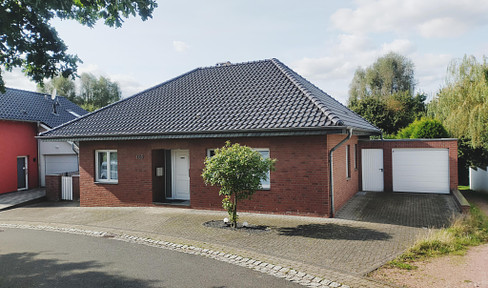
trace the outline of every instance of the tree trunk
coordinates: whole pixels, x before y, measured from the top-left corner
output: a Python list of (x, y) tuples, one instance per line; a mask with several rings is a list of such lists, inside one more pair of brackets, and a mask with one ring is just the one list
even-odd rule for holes
[(236, 195), (234, 195), (234, 199), (233, 212), (233, 227), (236, 228), (237, 228), (237, 199)]

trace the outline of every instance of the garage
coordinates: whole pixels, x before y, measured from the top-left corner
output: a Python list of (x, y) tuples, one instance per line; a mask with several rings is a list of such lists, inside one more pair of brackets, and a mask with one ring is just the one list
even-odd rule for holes
[(73, 154), (68, 155), (45, 155), (45, 167), (46, 175), (59, 174), (59, 173), (72, 172), (78, 171), (78, 160), (77, 155)]
[(421, 148), (394, 148), (392, 151), (392, 176), (393, 192), (409, 192), (446, 194), (450, 193), (449, 171), (449, 149)]

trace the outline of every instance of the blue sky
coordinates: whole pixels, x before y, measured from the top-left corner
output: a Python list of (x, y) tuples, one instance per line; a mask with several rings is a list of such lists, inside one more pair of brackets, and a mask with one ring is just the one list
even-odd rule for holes
[[(449, 62), (466, 54), (475, 55), (479, 60), (488, 53), (488, 1), (482, 0), (420, 0), (294, 1), (282, 0), (278, 1), (181, 0), (177, 1), (159, 1), (152, 18), (144, 22), (138, 18), (129, 18), (120, 29), (111, 28), (99, 23), (92, 29), (72, 21), (62, 21), (56, 20), (52, 22), (69, 48), (69, 52), (77, 55), (85, 62), (79, 66), (79, 73), (86, 72), (106, 76), (120, 84), (124, 98), (198, 67), (205, 67), (228, 61), (235, 63), (272, 58), (277, 58), (339, 101), (346, 103), (349, 85), (357, 67), (368, 67), (379, 57), (391, 51), (397, 52), (408, 57), (414, 62), (418, 90), (432, 97), (443, 84)], [(30, 90), (35, 90), (35, 86), (17, 70), (5, 75), (6, 86)]]

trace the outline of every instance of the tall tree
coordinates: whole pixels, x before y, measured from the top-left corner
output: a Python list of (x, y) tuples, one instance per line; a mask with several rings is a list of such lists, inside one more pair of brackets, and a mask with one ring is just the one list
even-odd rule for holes
[(428, 106), (428, 115), (441, 121), (446, 128), (454, 137), (459, 138), (458, 146), (459, 168), (459, 178), (460, 184), (468, 184), (468, 167), (471, 166), (484, 168), (488, 166), (488, 58), (484, 55), (482, 61), (478, 61), (474, 56), (469, 56), (465, 55), (462, 59), (453, 60), (449, 65), (446, 80), (446, 86), (442, 88)]
[(97, 79), (93, 74), (87, 73), (82, 73), (81, 78), (80, 90), (79, 97), (78, 101), (83, 108), (88, 111), (92, 111), (100, 108), (120, 100), (121, 92), (118, 83), (110, 81), (110, 79), (105, 77), (101, 76)]
[(453, 60), (448, 67), (447, 84), (439, 92), (429, 105), (429, 114), (442, 122), (446, 128), (454, 137), (461, 138), (470, 138), (472, 148), (483, 147), (488, 150), (488, 59), (485, 55), (482, 61), (478, 62), (474, 56), (465, 56), (461, 59)]
[[(124, 18), (139, 15), (143, 21), (152, 17), (152, 12), (157, 6), (156, 0), (138, 0), (134, 1), (124, 0), (99, 0), (95, 1), (83, 0), (45, 0), (41, 1), (29, 0), (2, 0), (0, 4), (0, 63), (7, 72), (16, 67), (22, 67), (23, 71), (29, 78), (42, 85), (45, 78), (50, 78), (60, 75), (67, 77), (76, 75), (77, 65), (81, 60), (75, 55), (68, 54), (66, 45), (58, 35), (57, 31), (49, 23), (53, 18), (66, 19), (73, 19), (86, 26), (93, 27), (97, 20), (103, 19), (105, 24), (112, 27), (121, 27)], [(2, 76), (2, 72), (0, 68), (0, 92), (5, 92), (5, 84)]]
[(350, 85), (348, 107), (388, 134), (394, 134), (414, 121), (425, 113), (425, 95), (421, 94), (414, 95), (415, 84), (414, 73), (414, 66), (411, 60), (399, 54), (391, 52), (382, 57), (378, 58), (377, 61), (365, 69), (361, 68), (357, 69)]
[(60, 76), (53, 78), (43, 86), (39, 85), (37, 87), (38, 92), (50, 94), (56, 89), (56, 94), (68, 98), (71, 102), (76, 102), (76, 87), (75, 83), (71, 78), (67, 78)]

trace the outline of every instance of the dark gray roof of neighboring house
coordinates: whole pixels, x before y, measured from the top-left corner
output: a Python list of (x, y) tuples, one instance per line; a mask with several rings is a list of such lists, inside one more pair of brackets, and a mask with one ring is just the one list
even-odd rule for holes
[[(64, 97), (58, 96), (55, 101), (51, 99), (51, 95), (10, 88), (6, 88), (6, 92), (2, 94), (0, 92), (0, 120), (31, 121), (36, 122), (40, 122), (52, 128), (66, 123), (77, 118), (76, 116), (69, 112), (70, 111), (83, 117), (88, 112), (81, 108)], [(55, 105), (57, 114), (52, 113)]]
[(264, 133), (271, 132), (302, 131), (333, 128), (340, 129), (351, 127), (369, 134), (380, 134), (380, 130), (319, 89), (276, 59), (267, 60), (194, 69), (187, 73), (96, 111), (68, 124), (43, 134), (43, 138), (71, 138), (80, 139), (97, 138), (112, 139), (118, 137), (122, 139), (152, 137), (164, 135), (193, 135), (200, 138), (204, 134), (212, 135), (230, 133)]

